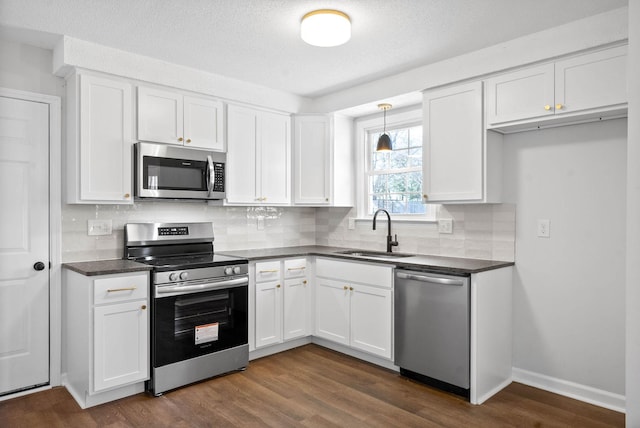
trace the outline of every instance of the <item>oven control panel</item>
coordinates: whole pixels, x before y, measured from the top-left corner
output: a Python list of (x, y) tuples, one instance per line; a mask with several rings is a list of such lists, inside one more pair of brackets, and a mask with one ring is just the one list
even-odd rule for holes
[(180, 236), (189, 235), (189, 229), (187, 226), (169, 227), (162, 227), (162, 226), (157, 228), (159, 237), (160, 236)]
[(229, 265), (212, 267), (196, 268), (184, 270), (157, 272), (153, 272), (153, 282), (155, 285), (168, 284), (208, 279), (212, 280), (234, 276), (248, 275), (248, 264), (239, 264), (237, 265)]

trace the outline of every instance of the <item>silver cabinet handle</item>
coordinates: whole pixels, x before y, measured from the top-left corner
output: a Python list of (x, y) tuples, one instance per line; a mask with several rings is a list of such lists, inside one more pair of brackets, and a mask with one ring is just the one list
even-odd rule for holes
[(410, 274), (401, 272), (397, 272), (396, 274), (398, 278), (414, 280), (424, 282), (434, 283), (438, 284), (447, 285), (453, 285), (460, 286), (464, 285), (464, 280), (460, 279), (453, 279), (434, 277), (424, 275)]

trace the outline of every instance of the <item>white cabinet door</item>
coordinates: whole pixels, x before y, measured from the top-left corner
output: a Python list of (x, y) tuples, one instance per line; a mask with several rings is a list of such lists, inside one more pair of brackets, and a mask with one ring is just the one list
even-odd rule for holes
[(218, 151), (224, 151), (223, 128), (223, 107), (222, 102), (210, 99), (184, 96), (184, 141), (186, 146), (206, 149)]
[(258, 125), (258, 137), (259, 141), (257, 153), (260, 182), (260, 194), (261, 202), (265, 204), (288, 204), (291, 200), (290, 192), (291, 180), (290, 167), (291, 163), (290, 158), (291, 149), (290, 140), (290, 116), (260, 111)]
[(140, 86), (138, 89), (138, 140), (172, 144), (182, 144), (184, 132), (183, 131), (183, 98), (182, 94), (158, 89)]
[(294, 155), (294, 204), (311, 204), (318, 205), (329, 204), (330, 198), (330, 175), (331, 171), (330, 158), (330, 121), (328, 116), (313, 115), (315, 116), (299, 116), (295, 118)]
[[(99, 202), (112, 203), (132, 203), (132, 101), (132, 87), (129, 83), (88, 75), (80, 75), (79, 116), (79, 158), (73, 158), (79, 165), (69, 165), (70, 168), (80, 168), (79, 198), (74, 190), (70, 190), (70, 203), (95, 203)], [(78, 184), (72, 182), (72, 187)]]
[(316, 336), (324, 338), (345, 345), (349, 345), (349, 325), (350, 315), (349, 292), (348, 287), (345, 283), (323, 278), (316, 278)]
[(375, 354), (385, 358), (391, 358), (391, 346), (392, 306), (392, 290), (362, 285), (353, 285), (351, 291), (351, 326), (350, 343), (351, 347)]
[(284, 280), (284, 305), (283, 309), (284, 327), (283, 339), (286, 340), (307, 336), (309, 334), (307, 324), (309, 305), (309, 292), (308, 281), (303, 277), (299, 278)]
[(429, 202), (462, 201), (480, 201), (483, 197), (483, 131), (482, 104), (482, 81), (428, 92), (424, 94), (423, 112), (424, 116), (423, 127), (424, 148), (423, 153), (423, 198)]
[(256, 283), (255, 318), (255, 326), (256, 348), (282, 342), (282, 287), (279, 281)]
[(243, 107), (229, 105), (227, 113), (227, 139), (228, 137), (226, 180), (226, 199), (228, 204), (240, 203), (253, 204), (257, 203), (257, 182), (258, 178), (256, 145), (257, 141), (257, 111)]
[(486, 81), (487, 105), (487, 125), (489, 126), (514, 121), (554, 115), (554, 64), (546, 64), (525, 69), (491, 78)]
[(608, 108), (613, 106), (626, 104), (627, 100), (627, 93), (626, 89), (627, 75), (627, 47), (623, 46), (559, 61), (555, 65), (555, 114), (557, 115), (592, 109)]
[(149, 366), (148, 341), (149, 343), (148, 329), (149, 325), (148, 321), (149, 313), (146, 299), (124, 303), (99, 306), (94, 307), (94, 353), (93, 390), (95, 392), (137, 381), (148, 379)]

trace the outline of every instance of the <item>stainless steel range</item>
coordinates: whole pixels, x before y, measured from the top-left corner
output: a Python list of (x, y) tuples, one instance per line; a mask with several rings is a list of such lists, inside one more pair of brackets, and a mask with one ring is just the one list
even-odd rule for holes
[(248, 362), (248, 260), (215, 254), (213, 244), (213, 222), (200, 223), (134, 223), (125, 225), (125, 258), (154, 266), (151, 273), (151, 378), (146, 388), (156, 396), (166, 391), (194, 382), (246, 367)]

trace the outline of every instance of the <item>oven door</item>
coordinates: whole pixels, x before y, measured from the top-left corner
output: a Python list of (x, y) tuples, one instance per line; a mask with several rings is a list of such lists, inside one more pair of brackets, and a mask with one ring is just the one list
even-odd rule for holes
[(242, 285), (199, 292), (158, 297), (153, 300), (152, 315), (152, 364), (155, 368), (242, 345), (248, 343), (248, 280)]
[(152, 198), (209, 200), (225, 198), (225, 154), (168, 145), (148, 143), (136, 143), (136, 176), (135, 197), (139, 199)]

